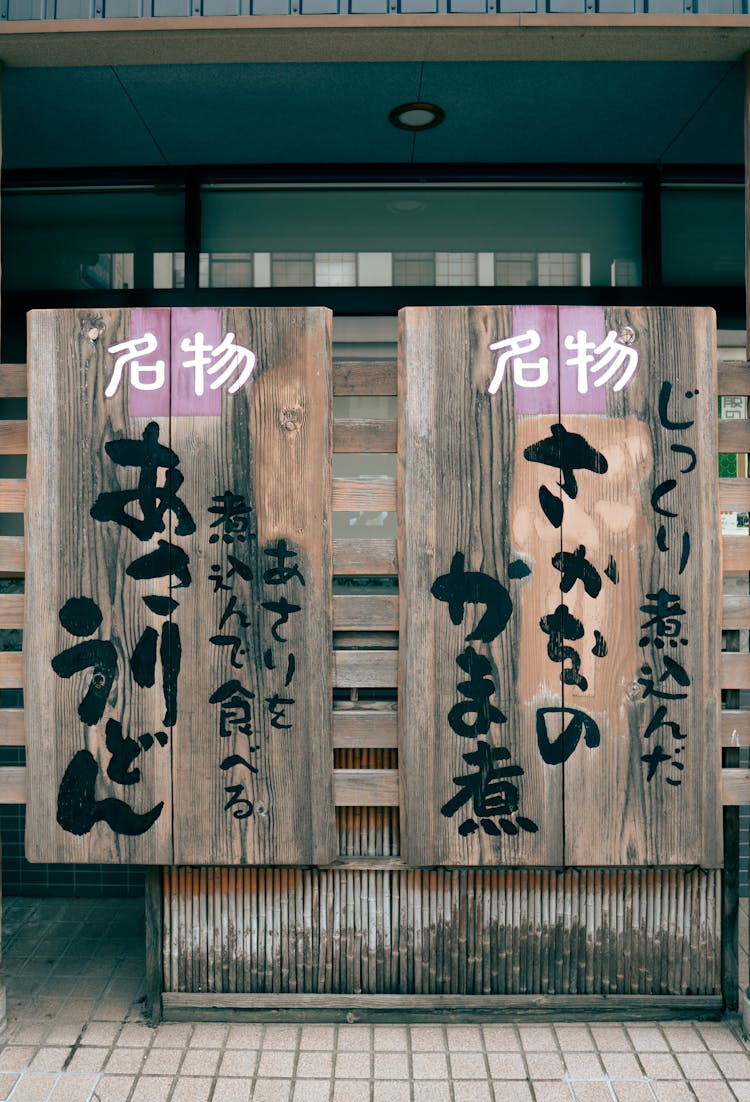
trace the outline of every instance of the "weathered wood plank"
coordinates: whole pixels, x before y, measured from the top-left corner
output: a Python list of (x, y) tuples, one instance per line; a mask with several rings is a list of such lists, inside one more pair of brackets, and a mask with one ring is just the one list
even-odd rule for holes
[[(139, 496), (137, 464), (160, 445), (146, 443), (144, 422), (131, 416), (127, 384), (109, 398), (103, 393), (112, 378), (113, 362), (106, 349), (130, 338), (130, 311), (34, 311), (30, 316), (28, 511), (26, 537), (25, 691), (35, 706), (25, 714), (28, 769), (27, 858), (40, 862), (172, 863), (172, 788), (171, 743), (142, 745), (139, 737), (168, 728), (167, 678), (156, 658), (150, 687), (137, 688), (132, 679), (130, 661), (147, 625), (157, 633), (162, 623), (145, 609), (141, 596), (169, 594), (169, 577), (140, 581), (125, 574), (130, 564), (158, 550), (161, 530), (158, 508)], [(170, 438), (168, 416), (153, 418), (150, 440), (158, 433), (162, 444)], [(122, 501), (116, 495), (124, 491), (136, 522), (133, 531), (121, 517)], [(72, 648), (92, 638), (95, 657), (77, 659)], [(67, 652), (69, 676), (56, 675), (50, 663)], [(100, 694), (82, 702), (94, 675)], [(152, 314), (168, 326), (168, 313)], [(98, 501), (101, 520), (90, 514)]]
[(25, 566), (24, 547), (24, 537), (17, 537), (1, 536), (0, 541), (0, 577), (19, 577), (23, 575)]
[(396, 711), (352, 710), (333, 710), (333, 748), (396, 748), (398, 744), (397, 731), (397, 716)]
[[(550, 528), (549, 540), (535, 548), (524, 536), (535, 525), (530, 511), (543, 476), (541, 467), (523, 462), (523, 450), (551, 430), (558, 401), (523, 418), (514, 416), (512, 386), (490, 399), (486, 391), (495, 366), (489, 345), (512, 334), (515, 314), (509, 307), (408, 308), (400, 312), (399, 377), (399, 470), (404, 473), (399, 501), (399, 581), (401, 601), (399, 692), (399, 757), (403, 775), (402, 850), (408, 865), (532, 865), (562, 862), (562, 773), (541, 761), (536, 744), (532, 697), (540, 707), (561, 705), (559, 670), (538, 647), (538, 609), (510, 616), (529, 584), (518, 561), (521, 557), (539, 586), (539, 598), (558, 581), (550, 560), (559, 546), (559, 533)], [(486, 802), (477, 785), (500, 765), (491, 748), (498, 748), (513, 777), (508, 793), (507, 816), (517, 812), (526, 822), (521, 829), (508, 818), (506, 832), (489, 815), (505, 820), (501, 796), (496, 811), (478, 810)], [(524, 314), (524, 326), (544, 329), (555, 316), (542, 308)], [(479, 692), (497, 712), (473, 700)], [(485, 677), (492, 683), (489, 699), (485, 696)], [(485, 614), (487, 631), (478, 625)]]
[(20, 652), (0, 652), (0, 688), (25, 688), (23, 654)]
[(27, 451), (27, 421), (0, 421), (0, 454), (15, 455), (25, 455)]
[(338, 361), (333, 364), (334, 386), (334, 396), (395, 396), (397, 392), (397, 370), (396, 361)]
[(397, 573), (397, 559), (396, 540), (380, 539), (336, 539), (333, 546), (333, 567), (335, 575), (379, 575), (392, 576)]
[(398, 646), (398, 632), (394, 631), (377, 630), (375, 631), (334, 631), (333, 636), (334, 649), (385, 649), (396, 650)]
[(26, 506), (27, 483), (25, 479), (15, 478), (1, 478), (0, 483), (0, 513), (24, 513)]
[(334, 797), (336, 806), (396, 806), (399, 802), (399, 777), (398, 770), (373, 769), (335, 769), (334, 774)]
[[(333, 605), (333, 626), (335, 631), (397, 631), (399, 622), (399, 596), (359, 596), (335, 595)], [(0, 605), (0, 616), (3, 609)]]
[(395, 687), (397, 683), (398, 652), (388, 651), (353, 651), (340, 650), (333, 653), (334, 667), (334, 686), (338, 688), (386, 688)]
[[(179, 597), (183, 639), (182, 666), (183, 748), (175, 763), (175, 864), (282, 865), (328, 863), (336, 856), (331, 719), (331, 537), (330, 496), (332, 425), (330, 311), (318, 308), (288, 309), (231, 309), (207, 321), (256, 354), (258, 363), (248, 384), (234, 395), (224, 393), (221, 413), (215, 416), (172, 416), (172, 447), (181, 458), (185, 478), (184, 495), (190, 502), (197, 530), (191, 540), (191, 558), (196, 564), (196, 581)], [(250, 506), (246, 531), (224, 526), (212, 511), (226, 496)], [(232, 681), (253, 694), (246, 721), (239, 718), (242, 699), (235, 695), (224, 708), (209, 698)], [(178, 325), (201, 330), (209, 311), (194, 311), (195, 319), (172, 310), (173, 346)], [(216, 564), (226, 590), (208, 582), (210, 564)], [(249, 567), (253, 577), (238, 574), (229, 556)], [(232, 804), (232, 786), (249, 805)]]
[(397, 420), (389, 420), (345, 419), (341, 418), (334, 421), (333, 449), (335, 453), (392, 453), (396, 451), (397, 443)]
[(720, 729), (722, 746), (726, 748), (733, 747), (738, 748), (750, 746), (750, 710), (722, 709), (720, 713)]
[(0, 629), (21, 629), (23, 626), (24, 612), (24, 594), (0, 594)]
[(721, 652), (719, 662), (719, 675), (721, 689), (750, 689), (750, 654), (745, 653)]
[(724, 630), (735, 628), (750, 628), (750, 596), (730, 594), (724, 594), (722, 598), (722, 616), (721, 625)]
[(750, 420), (736, 420), (720, 419), (718, 423), (718, 449), (720, 453), (746, 453), (750, 451)]
[[(335, 511), (394, 511), (396, 507), (396, 486), (395, 479), (388, 477), (363, 478), (333, 478), (332, 506)], [(0, 502), (2, 499), (2, 483), (0, 479)]]
[(25, 744), (24, 710), (20, 708), (9, 708), (0, 710), (0, 745), (7, 746), (21, 746)]
[(725, 806), (742, 806), (750, 804), (750, 770), (737, 768), (722, 769), (722, 801)]
[(719, 483), (719, 507), (721, 512), (750, 512), (750, 479), (742, 479), (720, 478)]
[(0, 369), (0, 398), (25, 398), (27, 394), (27, 383), (28, 373), (26, 364), (1, 364)]
[(724, 574), (741, 574), (750, 571), (750, 538), (747, 534), (742, 536), (724, 536), (722, 540), (722, 568)]
[(750, 395), (750, 364), (743, 361), (720, 361), (718, 365), (718, 385), (717, 390), (719, 395), (746, 396)]
[(22, 766), (5, 766), (0, 768), (0, 804), (26, 804), (26, 768)]

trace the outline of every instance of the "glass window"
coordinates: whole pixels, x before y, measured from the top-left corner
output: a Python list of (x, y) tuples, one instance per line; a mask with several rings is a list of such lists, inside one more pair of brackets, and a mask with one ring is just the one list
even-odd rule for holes
[(7, 190), (3, 195), (2, 218), (3, 285), (6, 290), (58, 289), (73, 290), (103, 290), (179, 286), (180, 267), (184, 282), (184, 203), (182, 191), (150, 188), (60, 189), (40, 189)]
[(711, 186), (665, 185), (662, 191), (662, 235), (663, 245), (662, 268), (664, 284), (669, 286), (708, 285), (742, 285), (744, 280), (744, 192), (741, 184)]
[(609, 286), (626, 267), (628, 280), (640, 279), (641, 189), (624, 185), (580, 186), (523, 185), (404, 187), (254, 187), (217, 184), (204, 188), (202, 196), (202, 249), (206, 258), (232, 253), (245, 256), (250, 265), (259, 254), (270, 256), (270, 284), (274, 286), (464, 286), (492, 285), (539, 286)]

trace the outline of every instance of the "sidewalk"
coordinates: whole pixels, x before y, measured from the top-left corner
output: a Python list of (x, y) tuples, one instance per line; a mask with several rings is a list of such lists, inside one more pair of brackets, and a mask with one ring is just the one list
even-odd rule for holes
[(7, 984), (9, 1029), (0, 1053), (0, 1099), (15, 1102), (368, 1102), (681, 1102), (750, 1102), (750, 1049), (728, 1023), (705, 1023), (436, 1026), (326, 1026), (165, 1024), (153, 1029), (143, 1022), (144, 966), (143, 901), (106, 900), (11, 899), (4, 905), (3, 964)]

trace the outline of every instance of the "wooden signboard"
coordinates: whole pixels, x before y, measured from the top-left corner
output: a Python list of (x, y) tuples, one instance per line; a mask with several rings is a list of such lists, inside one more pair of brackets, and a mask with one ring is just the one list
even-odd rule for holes
[(300, 864), (331, 861), (335, 855), (331, 730), (330, 560), (331, 372), (329, 311), (321, 310), (150, 310), (34, 312), (30, 317), (27, 609), (25, 626), (28, 793), (26, 848), (28, 859), (61, 862)]
[(476, 307), (402, 310), (400, 364), (402, 494), (399, 555), (401, 607), (399, 706), (403, 850), (410, 865), (717, 865), (721, 863), (718, 715), (719, 591), (718, 492), (715, 458), (715, 330), (712, 310), (684, 309)]

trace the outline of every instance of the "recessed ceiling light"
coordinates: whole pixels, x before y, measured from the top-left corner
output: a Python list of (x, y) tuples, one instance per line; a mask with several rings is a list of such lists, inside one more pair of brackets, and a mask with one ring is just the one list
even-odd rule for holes
[(410, 131), (419, 131), (432, 128), (443, 122), (446, 113), (437, 105), (425, 102), (412, 102), (397, 106), (389, 113), (389, 121), (398, 128)]

